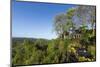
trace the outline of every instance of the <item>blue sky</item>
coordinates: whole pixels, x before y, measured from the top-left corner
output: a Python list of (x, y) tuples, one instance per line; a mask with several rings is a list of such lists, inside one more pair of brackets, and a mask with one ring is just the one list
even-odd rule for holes
[(25, 2), (17, 2), (13, 1), (12, 4), (12, 36), (15, 37), (27, 37), (38, 38), (42, 38), (49, 39), (56, 38), (56, 35), (54, 31), (53, 30), (54, 17), (58, 14), (61, 13), (68, 11), (66, 10), (73, 7), (76, 5), (67, 4), (69, 5), (59, 4), (53, 4), (41, 3)]

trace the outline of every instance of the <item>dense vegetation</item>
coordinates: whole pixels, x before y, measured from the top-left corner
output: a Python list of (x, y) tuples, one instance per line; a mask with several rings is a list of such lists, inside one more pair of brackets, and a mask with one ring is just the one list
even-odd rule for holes
[[(96, 30), (95, 25), (96, 27), (95, 11), (95, 7), (93, 6), (77, 6), (73, 8), (70, 8), (67, 12), (62, 14), (58, 14), (55, 18), (54, 25), (54, 29), (57, 34), (58, 37), (55, 39), (47, 40), (47, 39), (23, 38), (13, 38), (12, 49), (12, 61), (13, 65), (19, 65), (40, 64), (44, 64), (61, 63), (67, 63), (78, 62), (95, 61), (96, 59)], [(75, 20), (76, 19), (78, 20)]]

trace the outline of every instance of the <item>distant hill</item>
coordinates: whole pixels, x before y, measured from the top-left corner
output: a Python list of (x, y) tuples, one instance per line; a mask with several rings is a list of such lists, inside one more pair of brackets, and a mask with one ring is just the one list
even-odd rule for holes
[(33, 41), (38, 39), (33, 38), (29, 38), (21, 37), (13, 37), (12, 40), (15, 41), (20, 41), (18, 42), (22, 41), (21, 42), (25, 40), (25, 39), (32, 40)]
[(25, 39), (26, 41), (26, 39), (30, 41), (35, 42), (37, 40), (41, 40), (50, 41), (47, 39), (37, 38), (33, 38), (21, 37), (12, 37), (12, 44), (19, 43), (20, 44), (24, 42)]

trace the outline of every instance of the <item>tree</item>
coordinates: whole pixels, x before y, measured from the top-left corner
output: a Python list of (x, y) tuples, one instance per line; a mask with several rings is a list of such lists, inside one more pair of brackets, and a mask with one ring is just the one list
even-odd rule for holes
[(93, 36), (94, 34), (94, 27), (96, 23), (96, 7), (94, 6), (79, 6), (76, 8), (76, 12), (75, 13), (78, 17), (81, 23), (84, 24), (84, 23), (88, 25), (89, 24), (91, 24), (91, 27), (93, 31)]
[[(54, 28), (57, 33), (60, 37), (61, 34), (63, 39), (66, 35), (66, 32), (69, 32), (71, 28), (73, 28), (74, 27), (73, 18), (75, 10), (74, 8), (70, 8), (67, 12), (66, 14), (60, 14), (56, 16), (54, 24)], [(63, 35), (62, 36), (62, 34), (63, 34)]]
[(88, 16), (87, 17), (88, 13), (88, 9), (89, 11), (88, 6), (79, 6), (76, 8), (76, 12), (75, 13), (79, 19), (79, 22), (80, 20), (81, 24), (86, 23), (87, 18)]
[(69, 29), (66, 31), (74, 31), (75, 27), (74, 20), (73, 19), (75, 14), (75, 10), (77, 9), (73, 8), (70, 8), (67, 12), (66, 17), (67, 15), (67, 18), (66, 29)]
[(58, 35), (59, 36), (64, 33), (65, 30), (66, 32), (65, 26), (67, 25), (65, 25), (67, 20), (66, 19), (66, 15), (64, 14), (60, 14), (56, 16), (55, 19), (54, 25), (54, 29)]
[(91, 6), (90, 9), (89, 13), (90, 15), (90, 19), (89, 19), (91, 23), (92, 30), (93, 32), (92, 33), (94, 36), (95, 30), (94, 31), (96, 24), (96, 7), (95, 6)]

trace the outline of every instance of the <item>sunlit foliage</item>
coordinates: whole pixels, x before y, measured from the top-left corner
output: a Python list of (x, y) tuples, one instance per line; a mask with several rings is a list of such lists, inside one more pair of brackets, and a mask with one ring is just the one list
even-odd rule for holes
[[(62, 14), (58, 14), (55, 18), (54, 27), (54, 29), (58, 36), (56, 39), (46, 40), (48, 39), (39, 39), (23, 38), (24, 39), (18, 38), (13, 38), (12, 47), (12, 64), (15, 65), (39, 64), (44, 64), (61, 63), (65, 63), (80, 62), (91, 61), (95, 61), (96, 59), (96, 34), (94, 34), (96, 29), (95, 26), (94, 28), (96, 22), (95, 21), (95, 8), (94, 6), (89, 7), (79, 6), (80, 7), (70, 8), (66, 13)], [(72, 19), (76, 19), (74, 18), (81, 19), (81, 21), (79, 20), (77, 21), (81, 23), (81, 25), (77, 25), (77, 23)], [(88, 24), (91, 24), (91, 28), (89, 30)], [(86, 20), (89, 19), (89, 21)], [(88, 14), (88, 18), (87, 16)], [(91, 16), (93, 17), (90, 17)]]

